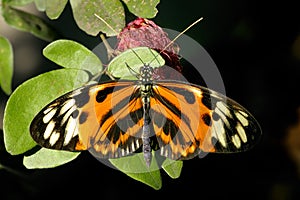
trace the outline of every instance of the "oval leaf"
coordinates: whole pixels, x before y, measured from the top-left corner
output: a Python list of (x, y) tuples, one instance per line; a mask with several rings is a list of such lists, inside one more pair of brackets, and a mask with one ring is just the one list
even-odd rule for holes
[(117, 158), (119, 159), (110, 159), (110, 162), (118, 169), (127, 175), (136, 180), (148, 185), (157, 190), (161, 188), (162, 184), (160, 173), (158, 166), (155, 159), (152, 159), (152, 161), (150, 167), (147, 166), (144, 159), (143, 154), (144, 153), (139, 153), (132, 156)]
[(180, 176), (183, 164), (183, 161), (177, 161), (171, 160), (167, 158), (164, 162), (162, 166), (162, 167), (167, 174), (172, 178), (174, 178), (174, 179), (179, 177)]
[[(108, 36), (114, 36), (118, 34), (121, 29), (125, 26), (125, 16), (124, 9), (121, 2), (118, 0), (88, 0), (90, 1), (82, 0), (70, 0), (75, 20), (78, 26), (88, 34), (95, 36), (100, 32), (104, 33)], [(96, 15), (100, 17), (101, 19), (97, 18)]]
[(75, 159), (81, 153), (79, 152), (72, 152), (64, 151), (52, 150), (44, 148), (42, 148), (34, 154), (30, 156), (25, 156), (23, 160), (23, 163), (25, 167), (29, 169), (46, 168), (51, 168), (56, 167), (69, 162)]
[(29, 129), (31, 122), (36, 114), (47, 104), (59, 96), (80, 86), (87, 82), (89, 77), (87, 73), (81, 70), (71, 69), (62, 69), (45, 73), (29, 80), (22, 84), (13, 92), (8, 101), (4, 113), (4, 119), (3, 123), (4, 133), (4, 140), (6, 149), (10, 154), (15, 155), (23, 153), (29, 150), (36, 145), (36, 144), (30, 136)]
[(162, 185), (161, 177), (160, 174), (159, 170), (155, 170), (157, 171), (152, 171), (148, 173), (127, 173), (125, 174), (132, 178), (145, 184), (157, 190), (161, 189)]
[(46, 12), (47, 16), (51, 19), (56, 19), (60, 16), (64, 9), (68, 1), (69, 0), (47, 0), (46, 3)]
[(2, 14), (7, 24), (21, 31), (29, 32), (37, 37), (46, 41), (53, 41), (56, 37), (57, 39), (57, 35), (53, 29), (40, 18), (36, 16), (23, 11), (12, 8), (8, 6), (4, 6), (2, 10)]
[(93, 75), (101, 71), (102, 71), (102, 64), (98, 57), (91, 51), (82, 45), (76, 42), (69, 40), (56, 40), (43, 49), (43, 53), (45, 57), (59, 65), (66, 68), (82, 69), (87, 70), (93, 74)]
[(137, 154), (129, 156), (117, 158), (118, 159), (110, 159), (110, 162), (116, 167), (120, 170), (125, 173), (148, 173), (152, 171), (156, 171), (160, 169), (159, 168), (155, 159), (152, 159), (151, 165), (148, 167), (145, 162), (143, 153), (137, 153)]
[(12, 94), (11, 93), (11, 87), (13, 72), (13, 52), (12, 47), (9, 41), (4, 37), (0, 36), (0, 85), (3, 91), (8, 95)]
[(142, 0), (123, 0), (123, 1), (127, 6), (129, 11), (135, 15), (139, 17), (146, 18), (154, 18), (156, 15), (158, 11), (156, 8), (157, 4), (161, 1), (157, 0), (146, 0), (148, 1)]
[(154, 68), (156, 68), (164, 65), (165, 63), (164, 59), (159, 55), (159, 53), (154, 50), (153, 50), (148, 47), (139, 47), (135, 48), (129, 49), (122, 53), (116, 57), (109, 63), (108, 68), (108, 72), (112, 74), (114, 77), (133, 80), (134, 79), (136, 79), (136, 74), (139, 74), (139, 70), (141, 66), (145, 65), (149, 65)]

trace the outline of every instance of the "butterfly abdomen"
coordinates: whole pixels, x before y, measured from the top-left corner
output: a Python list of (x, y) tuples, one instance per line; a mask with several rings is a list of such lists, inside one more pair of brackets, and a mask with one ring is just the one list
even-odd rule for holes
[(147, 166), (149, 167), (151, 163), (152, 157), (151, 150), (152, 152), (151, 145), (151, 140), (150, 138), (152, 134), (151, 133), (150, 125), (151, 121), (150, 116), (150, 97), (152, 85), (150, 84), (142, 84), (141, 93), (141, 98), (143, 106), (143, 122), (144, 120), (142, 131), (142, 132), (143, 152), (145, 161)]

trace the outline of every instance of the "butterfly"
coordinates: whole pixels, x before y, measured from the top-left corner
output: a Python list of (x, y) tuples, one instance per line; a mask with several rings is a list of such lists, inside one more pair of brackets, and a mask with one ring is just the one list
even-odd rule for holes
[(258, 142), (261, 132), (259, 124), (249, 111), (233, 100), (219, 93), (205, 87), (181, 81), (167, 80), (153, 80), (153, 74), (154, 70), (151, 66), (144, 63), (139, 69), (138, 80), (115, 80), (83, 86), (59, 97), (50, 103), (37, 114), (30, 125), (30, 132), (33, 139), (42, 147), (59, 150), (76, 151), (88, 150), (99, 158), (108, 159), (124, 157), (138, 152), (142, 152), (146, 163), (149, 167), (152, 159), (152, 150), (162, 156), (174, 160), (184, 160), (193, 158), (203, 152), (213, 152), (217, 153), (240, 152), (248, 150)]

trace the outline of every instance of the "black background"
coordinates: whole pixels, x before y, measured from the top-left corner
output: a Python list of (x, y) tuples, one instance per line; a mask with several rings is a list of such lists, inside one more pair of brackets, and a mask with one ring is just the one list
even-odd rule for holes
[[(6, 170), (0, 170), (0, 199), (81, 198), (113, 199), (130, 198), (139, 199), (150, 198), (217, 199), (300, 199), (300, 184), (296, 166), (289, 157), (284, 144), (287, 127), (295, 123), (297, 119), (297, 109), (300, 104), (299, 86), (300, 58), (295, 56), (292, 48), (299, 33), (300, 23), (300, 13), (296, 1), (237, 1), (229, 0), (195, 1), (163, 0), (158, 6), (159, 13), (153, 20), (160, 26), (179, 31), (185, 28), (200, 16), (204, 17), (204, 21), (190, 29), (186, 34), (198, 41), (208, 52), (219, 68), (225, 85), (227, 95), (245, 106), (256, 118), (260, 124), (263, 132), (263, 136), (260, 143), (251, 151), (238, 154), (211, 154), (202, 159), (185, 160), (181, 176), (177, 179), (172, 179), (162, 172), (163, 187), (157, 191), (128, 177), (120, 172), (107, 167), (99, 162), (87, 153), (83, 153), (75, 160), (65, 165), (53, 169), (41, 170), (27, 170), (22, 165), (22, 156), (11, 156), (1, 149), (0, 159), (2, 164), (10, 168)], [(60, 33), (63, 38), (76, 40), (91, 49), (101, 40), (88, 36), (77, 28), (68, 5), (60, 18), (54, 21), (49, 21)], [(47, 70), (56, 68), (51, 62), (43, 58), (41, 65), (50, 67), (40, 69), (34, 72), (27, 77), (14, 77), (14, 88), (27, 79)], [(41, 50), (48, 44), (36, 39)], [(7, 98), (2, 92), (1, 97)], [(187, 70), (184, 75), (189, 76)], [(15, 66), (16, 70), (21, 66)]]

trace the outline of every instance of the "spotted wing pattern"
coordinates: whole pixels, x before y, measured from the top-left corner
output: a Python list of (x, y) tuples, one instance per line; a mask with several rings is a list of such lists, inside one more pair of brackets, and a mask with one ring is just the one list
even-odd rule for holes
[[(58, 98), (44, 108), (34, 119), (30, 127), (31, 136), (40, 145), (47, 148), (73, 151), (90, 150), (95, 157), (102, 158), (116, 158), (126, 156), (138, 151), (142, 147), (143, 106), (140, 95), (141, 85), (133, 81), (112, 81), (88, 86), (77, 89)], [(201, 152), (238, 152), (250, 149), (259, 140), (261, 132), (258, 123), (248, 111), (236, 102), (218, 93), (201, 86), (180, 82), (161, 81), (152, 83), (150, 93), (150, 113), (153, 144), (152, 150), (158, 150), (161, 155), (175, 160), (180, 159), (189, 159), (197, 155)]]

